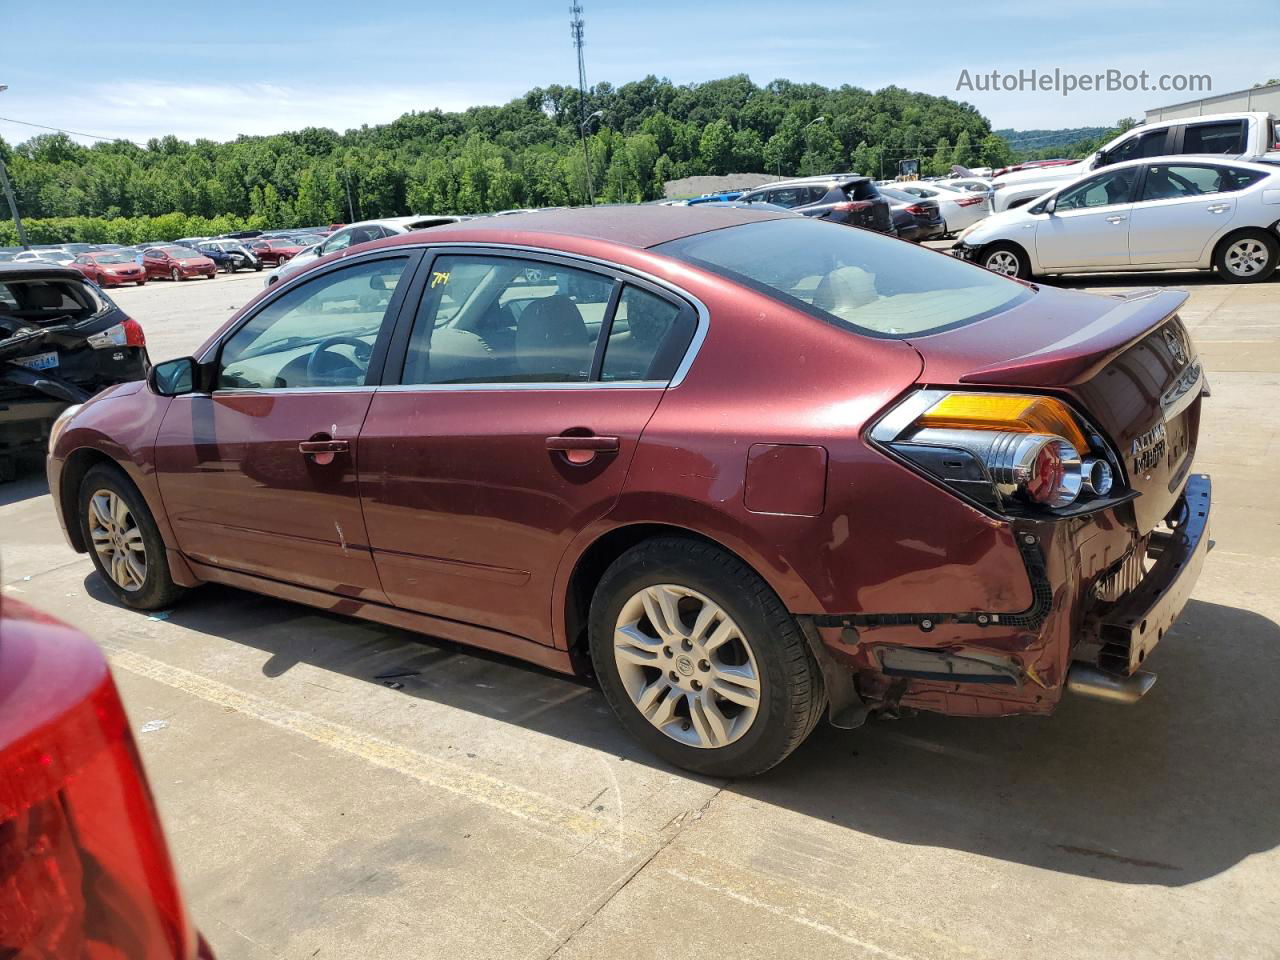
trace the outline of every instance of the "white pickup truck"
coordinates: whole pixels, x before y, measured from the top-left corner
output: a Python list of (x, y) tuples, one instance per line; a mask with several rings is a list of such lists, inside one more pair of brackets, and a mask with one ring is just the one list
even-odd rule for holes
[(1209, 154), (1249, 160), (1280, 163), (1280, 121), (1272, 114), (1261, 112), (1241, 112), (1183, 118), (1136, 126), (1117, 137), (1095, 153), (1074, 164), (1014, 172), (997, 178), (993, 183), (993, 213), (1024, 206), (1052, 189), (1096, 169), (1117, 162), (1148, 157), (1188, 154)]

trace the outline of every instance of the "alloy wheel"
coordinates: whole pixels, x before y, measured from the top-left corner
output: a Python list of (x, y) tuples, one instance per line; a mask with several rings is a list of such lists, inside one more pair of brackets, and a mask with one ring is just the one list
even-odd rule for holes
[(170, 275), (172, 281), (176, 282), (180, 281), (181, 277), (178, 268), (175, 267), (171, 269)]
[(740, 739), (751, 727), (759, 711), (761, 692), (760, 674), (751, 646), (740, 628), (722, 607), (698, 591), (675, 584), (657, 584), (640, 589), (622, 606), (614, 630), (614, 656), (619, 676), (636, 709), (655, 727), (676, 741), (698, 748), (722, 748)]
[(985, 263), (985, 267), (989, 270), (998, 274), (1014, 277), (1018, 275), (1020, 265), (1017, 256), (1007, 250), (1000, 250), (990, 254)]
[(1251, 238), (1244, 238), (1230, 245), (1225, 252), (1224, 262), (1228, 271), (1239, 277), (1251, 277), (1262, 271), (1268, 262), (1268, 250), (1261, 241)]
[(112, 491), (101, 489), (94, 493), (89, 502), (89, 527), (93, 546), (104, 568), (119, 587), (130, 592), (142, 589), (147, 575), (147, 557), (142, 532), (124, 500)]

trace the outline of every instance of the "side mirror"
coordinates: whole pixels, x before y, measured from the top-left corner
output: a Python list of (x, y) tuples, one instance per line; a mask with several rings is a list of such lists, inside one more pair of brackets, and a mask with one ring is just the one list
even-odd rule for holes
[(147, 375), (147, 386), (157, 395), (170, 397), (192, 393), (195, 389), (197, 369), (196, 361), (189, 356), (152, 365)]
[(1106, 151), (1099, 150), (1094, 156), (1090, 169), (1097, 169), (1107, 165), (1111, 162)]
[(1037, 205), (1037, 207), (1030, 212), (1035, 213), (1044, 213), (1049, 215), (1053, 214), (1056, 208), (1056, 197), (1051, 197)]

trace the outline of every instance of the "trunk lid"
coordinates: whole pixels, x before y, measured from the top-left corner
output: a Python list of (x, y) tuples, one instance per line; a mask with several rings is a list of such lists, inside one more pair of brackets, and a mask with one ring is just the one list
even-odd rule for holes
[(1100, 296), (1043, 287), (1031, 298), (1011, 310), (953, 330), (909, 339), (924, 359), (921, 383), (1040, 391), (1063, 396), (1098, 427), (1120, 458), (1128, 485), (1139, 494), (1133, 508), (1140, 533), (1145, 534), (1170, 512), (1180, 495), (1195, 451), (1204, 378), (1194, 347), (1176, 312), (1188, 298), (1184, 292), (1147, 290), (1124, 295)]

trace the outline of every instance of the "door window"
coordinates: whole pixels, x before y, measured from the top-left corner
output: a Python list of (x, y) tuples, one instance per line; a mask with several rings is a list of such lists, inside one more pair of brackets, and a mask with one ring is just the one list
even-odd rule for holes
[(1148, 168), (1140, 200), (1157, 200), (1198, 196), (1223, 192), (1225, 179), (1231, 189), (1236, 189), (1231, 171), (1225, 168), (1173, 164), (1169, 165), (1154, 165)]
[(385, 320), (393, 293), (409, 259), (405, 256), (358, 263), (326, 273), (278, 297), (263, 308), (225, 342), (221, 352), (218, 389), (277, 389), (299, 387), (344, 387), (365, 385), (372, 348)]
[(1241, 154), (1245, 152), (1246, 129), (1246, 120), (1233, 120), (1218, 122), (1187, 125), (1185, 130), (1182, 152), (1192, 154)]
[(318, 253), (323, 256), (336, 251), (344, 249), (353, 243), (353, 235), (356, 232), (354, 228), (340, 231), (332, 236), (320, 246)]
[(1125, 141), (1106, 154), (1103, 161), (1108, 164), (1116, 163), (1128, 160), (1162, 155), (1167, 152), (1166, 148), (1168, 129), (1161, 129), (1135, 136)]
[(401, 381), (406, 384), (562, 383), (586, 382), (590, 377), (600, 331), (604, 325), (614, 280), (591, 272), (547, 262), (514, 258), (446, 255), (435, 260), (412, 330)]
[(1066, 190), (1060, 194), (1055, 204), (1055, 211), (1081, 209), (1125, 203), (1130, 201), (1137, 168), (1130, 167), (1120, 170), (1112, 171), (1092, 178)]
[(628, 284), (623, 288), (606, 346), (601, 373), (602, 381), (663, 381), (670, 380), (689, 346), (695, 326), (693, 315), (670, 301), (640, 288)]
[(797, 206), (806, 202), (804, 188), (785, 188), (768, 191), (768, 202), (788, 208)]

